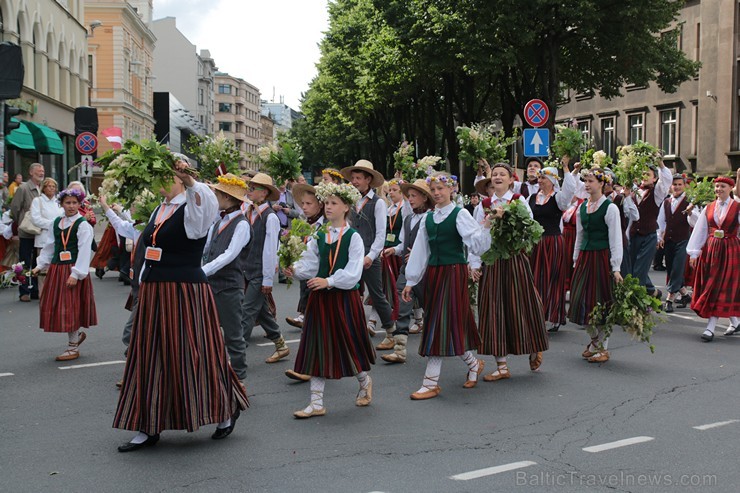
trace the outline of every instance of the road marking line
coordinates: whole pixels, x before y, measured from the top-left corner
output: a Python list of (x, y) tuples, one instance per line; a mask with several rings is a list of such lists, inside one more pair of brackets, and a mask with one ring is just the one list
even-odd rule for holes
[(106, 361), (108, 362), (89, 363), (91, 364), (74, 365), (70, 366), (58, 367), (61, 371), (62, 370), (85, 368), (103, 366), (119, 364), (125, 364), (126, 361)]
[(687, 315), (683, 315), (674, 313), (669, 313), (671, 314), (666, 314), (670, 317), (674, 317), (684, 319), (686, 320), (699, 322), (702, 321), (698, 318)]
[(521, 461), (513, 463), (472, 471), (451, 476), (450, 479), (455, 480), (468, 481), (466, 480), (477, 479), (483, 477), (497, 474), (536, 465), (538, 463), (531, 461)]
[(740, 421), (740, 420), (735, 419), (730, 420), (718, 422), (692, 427), (695, 429), (702, 431), (719, 427), (735, 423)]
[(625, 439), (617, 441), (594, 446), (586, 447), (582, 449), (583, 451), (595, 453), (640, 443), (651, 441), (655, 439), (654, 437), (643, 436), (633, 437), (634, 438)]
[[(265, 343), (257, 344), (258, 348), (259, 347), (273, 346), (275, 344), (272, 342), (268, 343)], [(300, 339), (296, 339), (292, 340), (286, 340), (285, 342), (286, 344), (295, 343), (299, 343), (300, 341)]]
[(12, 373), (0, 373), (0, 377), (4, 377), (13, 376), (15, 375)]

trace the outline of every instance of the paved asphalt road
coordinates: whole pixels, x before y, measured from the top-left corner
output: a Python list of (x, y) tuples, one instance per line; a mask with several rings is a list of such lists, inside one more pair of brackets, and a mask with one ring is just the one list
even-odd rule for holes
[[(65, 347), (66, 337), (38, 330), (38, 302), (21, 304), (14, 290), (0, 291), (0, 492), (255, 492), (642, 491), (690, 491), (731, 492), (740, 490), (740, 434), (738, 385), (740, 338), (717, 337), (710, 345), (698, 341), (704, 323), (687, 310), (678, 310), (657, 330), (655, 355), (620, 331), (611, 342), (612, 360), (603, 366), (591, 365), (580, 358), (588, 336), (570, 324), (553, 336), (541, 371), (530, 373), (526, 357), (510, 358), (512, 379), (462, 389), (466, 369), (459, 359), (444, 360), (439, 399), (414, 403), (407, 396), (419, 387), (426, 362), (414, 352), (419, 336), (411, 336), (409, 363), (391, 367), (381, 361), (373, 368), (374, 400), (370, 407), (358, 408), (353, 404), (358, 385), (354, 379), (327, 382), (325, 399), (328, 415), (304, 421), (293, 420), (292, 412), (308, 404), (309, 389), (282, 376), (294, 359), (269, 366), (262, 362), (272, 351), (256, 329), (248, 353), (250, 371), (247, 383), (252, 405), (229, 438), (219, 443), (210, 439), (213, 425), (195, 433), (165, 432), (157, 447), (125, 455), (115, 449), (132, 434), (110, 428), (118, 393), (114, 386), (123, 370), (120, 334), (128, 313), (122, 308), (128, 292), (112, 275), (94, 283), (100, 326), (90, 330), (77, 364), (114, 362), (106, 365), (64, 370), (53, 358)], [(280, 320), (293, 313), (299, 290), (278, 285), (276, 295)], [(282, 322), (287, 340), (297, 340), (299, 333)], [(615, 448), (597, 446), (625, 440)], [(487, 358), (488, 370), (496, 364)]]

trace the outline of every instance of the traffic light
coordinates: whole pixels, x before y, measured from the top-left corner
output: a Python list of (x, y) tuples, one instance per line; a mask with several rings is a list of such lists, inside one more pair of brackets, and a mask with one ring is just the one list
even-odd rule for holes
[(4, 110), (4, 132), (7, 136), (12, 130), (19, 128), (20, 124), (18, 121), (12, 121), (11, 118), (19, 114), (21, 110), (18, 108), (10, 106), (5, 103), (3, 103), (5, 107)]

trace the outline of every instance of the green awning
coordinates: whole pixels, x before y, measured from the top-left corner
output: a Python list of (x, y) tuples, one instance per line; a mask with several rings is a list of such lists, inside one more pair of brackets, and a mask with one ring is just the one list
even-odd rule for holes
[(20, 121), (15, 118), (11, 118), (12, 122), (20, 123), (20, 127), (11, 131), (10, 133), (5, 136), (6, 144), (13, 148), (26, 151), (35, 151), (36, 149), (33, 136), (28, 128), (25, 124), (27, 122)]
[(39, 153), (46, 154), (64, 154), (64, 146), (57, 132), (43, 124), (27, 121), (22, 122), (27, 126), (32, 136), (35, 143), (36, 149)]

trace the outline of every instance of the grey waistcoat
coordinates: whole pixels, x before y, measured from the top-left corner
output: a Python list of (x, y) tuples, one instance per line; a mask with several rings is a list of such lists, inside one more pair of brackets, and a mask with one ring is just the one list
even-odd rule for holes
[[(244, 277), (248, 281), (255, 279), (262, 278), (263, 260), (262, 256), (265, 248), (266, 230), (266, 225), (267, 219), (271, 214), (275, 214), (274, 210), (269, 207), (257, 217), (252, 225), (252, 238), (250, 243), (244, 251), (247, 260), (243, 268)], [(247, 215), (252, 213), (248, 210)], [(270, 248), (276, 248), (276, 245)]]
[[(249, 247), (249, 243), (237, 256), (234, 260), (207, 278), (214, 294), (216, 294), (230, 288), (244, 289), (244, 276), (242, 272), (246, 262), (246, 257)], [(204, 256), (204, 263), (209, 263), (225, 252), (228, 248), (235, 231), (239, 223), (247, 221), (243, 214), (238, 214), (220, 234), (218, 232), (220, 225), (220, 221), (213, 225), (209, 247)]]
[[(356, 207), (351, 208), (350, 220), (354, 229), (359, 233), (363, 241), (366, 256), (369, 253), (371, 246), (375, 239), (376, 234), (375, 215), (375, 209), (378, 199), (378, 195), (374, 194), (373, 198), (367, 202), (360, 212), (357, 212)], [(362, 203), (365, 199), (363, 198), (359, 201)]]

